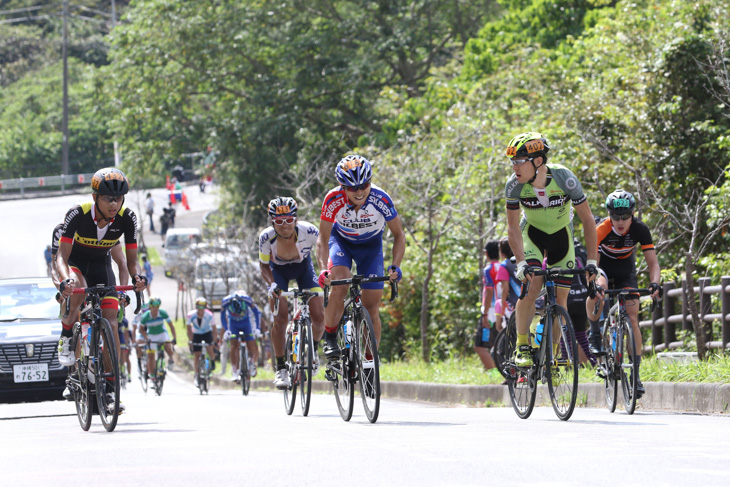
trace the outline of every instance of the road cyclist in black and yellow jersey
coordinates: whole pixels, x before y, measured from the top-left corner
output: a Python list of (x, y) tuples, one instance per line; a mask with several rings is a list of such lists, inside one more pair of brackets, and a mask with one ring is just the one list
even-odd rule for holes
[[(541, 134), (533, 131), (516, 135), (509, 143), (506, 153), (512, 164), (513, 172), (505, 186), (509, 243), (517, 262), (517, 278), (522, 281), (532, 281), (527, 295), (516, 304), (516, 322), (517, 332), (514, 362), (517, 367), (530, 367), (533, 363), (529, 338), (530, 324), (535, 313), (535, 303), (545, 278), (531, 275), (532, 268), (542, 268), (543, 259), (547, 258), (547, 268), (559, 267), (566, 269), (575, 269), (575, 255), (573, 241), (573, 209), (582, 222), (588, 257), (585, 268), (589, 281), (594, 280), (597, 273), (597, 242), (595, 221), (579, 181), (570, 169), (558, 164), (548, 164), (549, 141)], [(557, 303), (565, 308), (573, 276), (560, 276), (555, 282), (557, 289)], [(552, 336), (559, 336), (556, 329)]]
[[(124, 206), (125, 196), (129, 190), (129, 183), (124, 173), (117, 168), (102, 168), (93, 175), (91, 185), (93, 201), (74, 206), (66, 214), (56, 262), (59, 279), (59, 290), (64, 298), (70, 299), (70, 310), (78, 310), (86, 297), (82, 294), (73, 294), (74, 288), (85, 288), (97, 285), (114, 286), (116, 282), (111, 263), (110, 251), (124, 237), (127, 263), (126, 268), (119, 268), (120, 285), (127, 285), (131, 275), (135, 291), (139, 292), (145, 289), (146, 281), (140, 274), (137, 258), (137, 217), (131, 210)], [(62, 319), (62, 331), (59, 343), (59, 362), (66, 367), (75, 363), (75, 353), (70, 346), (74, 321), (78, 319), (78, 312), (71, 312)], [(117, 316), (120, 299), (116, 292), (111, 291), (101, 298), (102, 315), (111, 325), (116, 343), (116, 357), (120, 356)], [(124, 407), (120, 402), (119, 411), (123, 411)]]

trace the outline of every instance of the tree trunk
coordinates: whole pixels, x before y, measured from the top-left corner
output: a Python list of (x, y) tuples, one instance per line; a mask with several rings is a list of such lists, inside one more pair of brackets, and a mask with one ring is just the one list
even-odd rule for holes
[(422, 302), (420, 312), (420, 323), (422, 347), (422, 358), (426, 363), (430, 363), (430, 342), (428, 334), (429, 314), (429, 284), (433, 272), (432, 265), (432, 252), (429, 252), (428, 259), (428, 266), (427, 273), (422, 284)]
[(694, 277), (695, 265), (690, 251), (686, 253), (686, 264), (685, 268), (686, 272), (687, 292), (688, 307), (689, 307), (696, 338), (698, 356), (699, 360), (704, 361), (707, 349), (706, 343), (705, 328), (702, 321), (700, 320), (694, 287)]

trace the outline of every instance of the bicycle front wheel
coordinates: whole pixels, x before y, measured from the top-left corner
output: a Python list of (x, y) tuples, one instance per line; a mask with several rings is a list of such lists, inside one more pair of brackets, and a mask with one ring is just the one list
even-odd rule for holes
[(301, 327), (300, 348), (300, 372), (299, 376), (300, 380), (300, 399), (303, 417), (308, 415), (311, 400), (313, 364), (314, 356), (314, 346), (311, 328), (311, 324), (308, 320), (303, 322)]
[(242, 395), (247, 396), (250, 390), (251, 380), (248, 358), (248, 354), (246, 342), (241, 341), (240, 346), (240, 360), (239, 364), (240, 368), (241, 379)]
[(506, 326), (498, 332), (491, 353), (497, 369), (506, 380), (508, 377), (505, 369), (505, 365), (508, 361), (510, 356), (508, 353), (508, 341), (506, 331)]
[(201, 353), (200, 357), (199, 357), (197, 370), (198, 386), (200, 394), (203, 395), (207, 388), (207, 382), (206, 359), (204, 353)]
[[(155, 385), (156, 383), (155, 391), (159, 397), (162, 393), (166, 372), (165, 362), (164, 357), (164, 347), (162, 350), (158, 352), (158, 356), (156, 361), (156, 365), (155, 372), (156, 378)], [(161, 347), (165, 346), (161, 344), (157, 345)]]
[[(578, 385), (578, 371), (579, 363), (576, 337), (568, 312), (562, 306), (556, 305), (549, 310), (550, 315), (547, 323), (553, 326), (547, 326), (548, 344), (554, 344), (548, 350), (545, 372), (552, 404), (556, 414), (561, 420), (565, 421), (569, 419), (574, 410), (577, 397)], [(558, 334), (554, 338), (553, 334), (556, 330)]]
[(628, 414), (633, 414), (636, 407), (639, 366), (635, 359), (636, 355), (633, 328), (630, 320), (627, 315), (623, 315), (620, 322), (617, 332), (617, 346), (618, 350), (617, 357), (620, 368), (620, 376), (625, 407)]
[[(105, 429), (110, 432), (114, 430), (116, 426), (119, 412), (120, 380), (119, 375), (119, 367), (115, 341), (111, 326), (106, 319), (102, 318), (97, 322), (96, 329), (92, 331), (92, 354), (95, 364), (95, 378), (98, 412)], [(104, 355), (108, 355), (109, 365), (105, 362)]]
[(537, 383), (535, 370), (534, 366), (527, 369), (516, 367), (512, 359), (516, 346), (517, 333), (516, 328), (516, 313), (513, 313), (510, 318), (505, 332), (506, 354), (506, 362), (503, 367), (503, 373), (506, 377), (508, 382), (508, 389), (512, 406), (519, 418), (526, 419), (530, 416), (534, 408), (537, 388)]
[(147, 361), (146, 357), (140, 358), (138, 356), (138, 376), (144, 393), (148, 392), (147, 369)]
[[(73, 391), (77, 414), (80, 425), (84, 431), (88, 431), (90, 427), (92, 416), (91, 387), (88, 374), (88, 356), (82, 352), (76, 360), (76, 368), (77, 380), (73, 380), (73, 374), (70, 374), (69, 386)], [(82, 338), (80, 323), (75, 323), (73, 330), (72, 346), (75, 351), (78, 344), (81, 344)]]
[(341, 417), (345, 422), (351, 419), (354, 407), (354, 382), (355, 364), (350, 361), (351, 350), (350, 345), (345, 339), (344, 330), (344, 326), (339, 326), (337, 334), (337, 340), (341, 350), (341, 354), (339, 359), (334, 364), (328, 365), (334, 377), (333, 386), (336, 400)]
[(289, 372), (290, 384), (287, 388), (283, 389), (285, 409), (287, 415), (291, 415), (293, 412), (296, 400), (297, 382), (297, 374), (296, 376), (297, 365), (293, 353), (293, 327), (287, 327), (288, 329), (285, 342), (285, 360), (286, 370)]
[(367, 418), (372, 423), (376, 423), (379, 413), (381, 389), (379, 373), (379, 361), (378, 346), (375, 335), (372, 320), (367, 310), (363, 307), (359, 309), (355, 326), (355, 336), (356, 358), (360, 388), (360, 393)]
[(605, 393), (607, 409), (612, 413), (614, 412), (617, 404), (617, 391), (618, 381), (620, 374), (617, 373), (616, 350), (616, 343), (613, 337), (614, 329), (607, 323), (611, 320), (606, 320), (606, 324), (604, 324), (602, 332), (602, 343), (604, 354), (599, 360), (599, 366), (602, 370), (604, 377)]

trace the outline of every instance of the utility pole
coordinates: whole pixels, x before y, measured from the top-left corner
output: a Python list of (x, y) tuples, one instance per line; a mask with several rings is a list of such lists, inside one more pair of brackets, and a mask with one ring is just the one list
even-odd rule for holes
[(65, 175), (69, 174), (69, 159), (68, 136), (68, 63), (67, 54), (68, 32), (68, 1), (64, 0), (63, 3), (63, 87), (63, 118), (62, 163), (62, 174)]

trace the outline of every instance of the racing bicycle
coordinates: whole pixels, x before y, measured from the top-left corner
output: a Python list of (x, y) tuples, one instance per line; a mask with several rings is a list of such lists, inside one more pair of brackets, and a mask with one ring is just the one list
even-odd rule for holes
[(162, 393), (167, 370), (166, 366), (165, 351), (165, 344), (169, 342), (154, 343), (155, 349), (152, 348), (153, 342), (147, 339), (147, 354), (156, 354), (154, 365), (154, 368), (152, 372), (152, 388), (159, 397)]
[[(101, 302), (105, 295), (122, 291), (133, 291), (135, 286), (107, 286), (100, 284), (95, 286), (83, 288), (74, 288), (73, 294), (86, 294), (84, 306), (81, 311), (81, 320), (74, 324), (71, 344), (72, 350), (79, 350), (75, 365), (75, 372), (69, 375), (67, 383), (74, 397), (79, 422), (84, 432), (89, 430), (94, 409), (94, 396), (98, 413), (105, 429), (110, 432), (115, 429), (119, 413), (120, 375), (115, 337), (110, 324), (102, 315)], [(137, 299), (136, 314), (141, 309), (142, 293), (135, 292)], [(71, 301), (67, 299), (64, 317), (68, 315)], [(88, 329), (80, 323), (89, 323)]]
[(201, 395), (208, 394), (209, 382), (211, 371), (211, 360), (207, 348), (209, 344), (203, 341), (198, 344), (202, 347), (200, 357), (198, 361), (197, 378), (198, 376), (198, 386)]
[(238, 376), (236, 382), (241, 383), (242, 395), (247, 396), (250, 390), (251, 380), (251, 373), (249, 365), (249, 357), (246, 339), (246, 334), (242, 331), (238, 330), (239, 352), (239, 367)]
[[(295, 297), (293, 316), (286, 329), (285, 354), (285, 360), (290, 379), (290, 386), (283, 390), (285, 409), (288, 415), (292, 414), (295, 405), (297, 388), (300, 392), (300, 399), (303, 417), (308, 415), (311, 400), (312, 378), (314, 373), (315, 353), (312, 326), (308, 303), (311, 298), (324, 295), (322, 292), (313, 292), (306, 290), (297, 290), (293, 291), (280, 292), (278, 296)], [(274, 298), (274, 316), (278, 315), (279, 307), (279, 300)]]
[[(377, 342), (371, 317), (361, 301), (361, 284), (365, 283), (390, 281), (391, 290), (391, 302), (398, 296), (397, 283), (390, 280), (388, 276), (370, 277), (355, 275), (348, 279), (332, 280), (330, 286), (343, 285), (349, 286), (349, 294), (345, 300), (345, 308), (337, 334), (337, 340), (341, 350), (339, 358), (328, 361), (325, 377), (332, 382), (339, 411), (343, 420), (350, 421), (353, 412), (355, 383), (359, 382), (362, 401), (367, 418), (372, 423), (376, 423), (379, 413), (381, 389), (379, 370), (380, 365)], [(325, 289), (325, 308), (328, 301), (329, 285)]]
[[(623, 289), (610, 289), (603, 291), (609, 298), (610, 302), (617, 298), (617, 303), (611, 303), (608, 315), (608, 319), (604, 320), (601, 333), (602, 338), (603, 352), (598, 358), (596, 374), (604, 379), (606, 404), (609, 411), (614, 413), (617, 403), (618, 384), (620, 381), (625, 409), (628, 414), (633, 414), (636, 408), (639, 365), (635, 360), (636, 355), (633, 326), (625, 308), (626, 299), (631, 295), (652, 295), (652, 290), (641, 288), (625, 288)], [(653, 299), (652, 310), (657, 303)]]
[[(505, 368), (511, 402), (515, 411), (520, 418), (525, 419), (531, 415), (535, 403), (538, 381), (547, 383), (552, 406), (558, 418), (564, 421), (568, 420), (574, 411), (577, 396), (579, 360), (575, 332), (567, 310), (556, 302), (555, 281), (559, 276), (583, 273), (584, 269), (571, 269), (551, 268), (546, 270), (531, 268), (527, 271), (536, 276), (544, 276), (546, 295), (544, 315), (536, 327), (532, 350), (533, 365), (529, 367), (517, 367), (511, 354)], [(509, 352), (515, 351), (517, 335), (516, 324), (513, 319), (508, 325)], [(520, 299), (524, 298), (529, 287), (529, 280), (523, 287)]]

